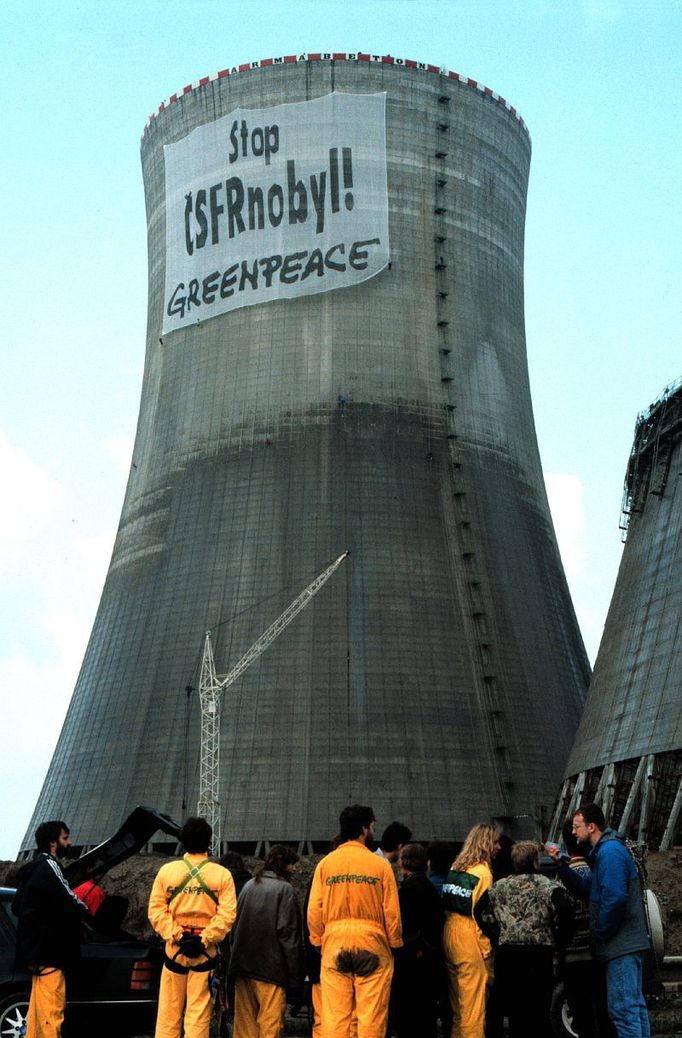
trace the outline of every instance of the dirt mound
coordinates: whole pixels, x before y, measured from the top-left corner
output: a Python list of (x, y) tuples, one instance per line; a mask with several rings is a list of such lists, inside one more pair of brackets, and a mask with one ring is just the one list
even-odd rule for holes
[[(139, 855), (112, 869), (103, 880), (102, 885), (108, 893), (126, 896), (129, 901), (128, 912), (123, 924), (125, 930), (138, 936), (149, 937), (152, 932), (147, 919), (147, 905), (154, 878), (161, 865), (173, 858), (152, 854), (150, 855)], [(293, 879), (293, 883), (300, 905), (304, 902), (306, 892), (316, 865), (321, 856), (317, 855), (302, 858)], [(257, 858), (246, 857), (244, 861), (247, 868), (251, 873), (259, 862)]]
[[(115, 867), (103, 878), (102, 885), (107, 893), (126, 896), (130, 904), (123, 926), (129, 932), (141, 937), (149, 937), (151, 933), (146, 912), (149, 895), (155, 875), (162, 864), (172, 858), (156, 854), (140, 854)], [(658, 897), (664, 915), (665, 949), (667, 955), (682, 955), (682, 846), (667, 852), (649, 854), (647, 861), (649, 884)], [(293, 881), (301, 907), (315, 867), (321, 855), (302, 856)], [(14, 885), (17, 868), (21, 863), (2, 861), (0, 865), (0, 885)], [(246, 867), (252, 872), (258, 862), (256, 858), (245, 858)]]
[(662, 908), (663, 916), (666, 955), (682, 955), (682, 847), (676, 847), (669, 851), (649, 854), (647, 861), (647, 869), (649, 885), (656, 894)]

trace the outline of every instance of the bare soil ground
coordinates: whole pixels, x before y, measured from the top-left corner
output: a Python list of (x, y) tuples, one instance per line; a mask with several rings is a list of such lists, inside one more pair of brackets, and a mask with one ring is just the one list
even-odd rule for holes
[(682, 847), (677, 847), (667, 852), (650, 854), (647, 863), (649, 885), (656, 894), (661, 905), (663, 915), (666, 955), (682, 955)]

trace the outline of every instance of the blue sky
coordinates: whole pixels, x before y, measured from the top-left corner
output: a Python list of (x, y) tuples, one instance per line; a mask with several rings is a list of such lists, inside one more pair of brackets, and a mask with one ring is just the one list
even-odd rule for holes
[(0, 519), (0, 677), (4, 714), (0, 859), (14, 856), (44, 777), (90, 633), (120, 513), (135, 428), (143, 365), (146, 317), (146, 224), (139, 158), (139, 139), (150, 111), (183, 85), (232, 64), (290, 53), (363, 50), (431, 62), (480, 80), (511, 101), (527, 122), (533, 143), (526, 235), (526, 331), (538, 439), (564, 561), (587, 650), (594, 660), (622, 551), (618, 523), (623, 478), (637, 413), (682, 373), (680, 326), (681, 39), (682, 15), (676, 2), (477, 3), (365, 0), (361, 3), (217, 2), (18, 2), (6, 1), (0, 13), (0, 71), (3, 115), (2, 400), (0, 415), (0, 473), (4, 505)]

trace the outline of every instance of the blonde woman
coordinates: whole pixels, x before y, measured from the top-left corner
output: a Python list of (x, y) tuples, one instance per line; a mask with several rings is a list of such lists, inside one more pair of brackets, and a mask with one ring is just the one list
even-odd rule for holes
[(492, 975), (492, 950), (490, 942), (483, 934), (474, 919), (473, 910), (480, 897), (492, 884), (491, 862), (500, 848), (499, 840), (500, 832), (494, 825), (482, 823), (473, 827), (468, 834), (460, 853), (453, 863), (443, 886), (443, 906), (445, 910), (445, 924), (443, 934), (443, 948), (447, 968), (448, 992), (453, 1014), (451, 1038), (484, 1038), (486, 990)]

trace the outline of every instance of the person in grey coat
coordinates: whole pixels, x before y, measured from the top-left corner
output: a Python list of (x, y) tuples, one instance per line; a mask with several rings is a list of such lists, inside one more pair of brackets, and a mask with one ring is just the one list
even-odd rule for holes
[(235, 1018), (233, 1038), (278, 1038), (282, 1032), (288, 992), (291, 1001), (300, 1001), (304, 977), (301, 916), (291, 881), (299, 856), (290, 848), (274, 845), (262, 865), (258, 866), (240, 894), (237, 906), (237, 921), (232, 931), (229, 973), (235, 980)]
[(588, 861), (591, 871), (588, 875), (579, 875), (564, 863), (560, 863), (560, 853), (556, 845), (547, 845), (547, 852), (559, 863), (558, 876), (569, 891), (588, 902), (590, 931), (595, 959), (605, 963), (608, 1013), (619, 1038), (649, 1038), (650, 1030), (646, 1004), (642, 991), (643, 953), (651, 946), (643, 906), (641, 885), (636, 867), (622, 837), (606, 826), (602, 810), (597, 804), (586, 804), (574, 812), (572, 831), (580, 843), (589, 847)]

